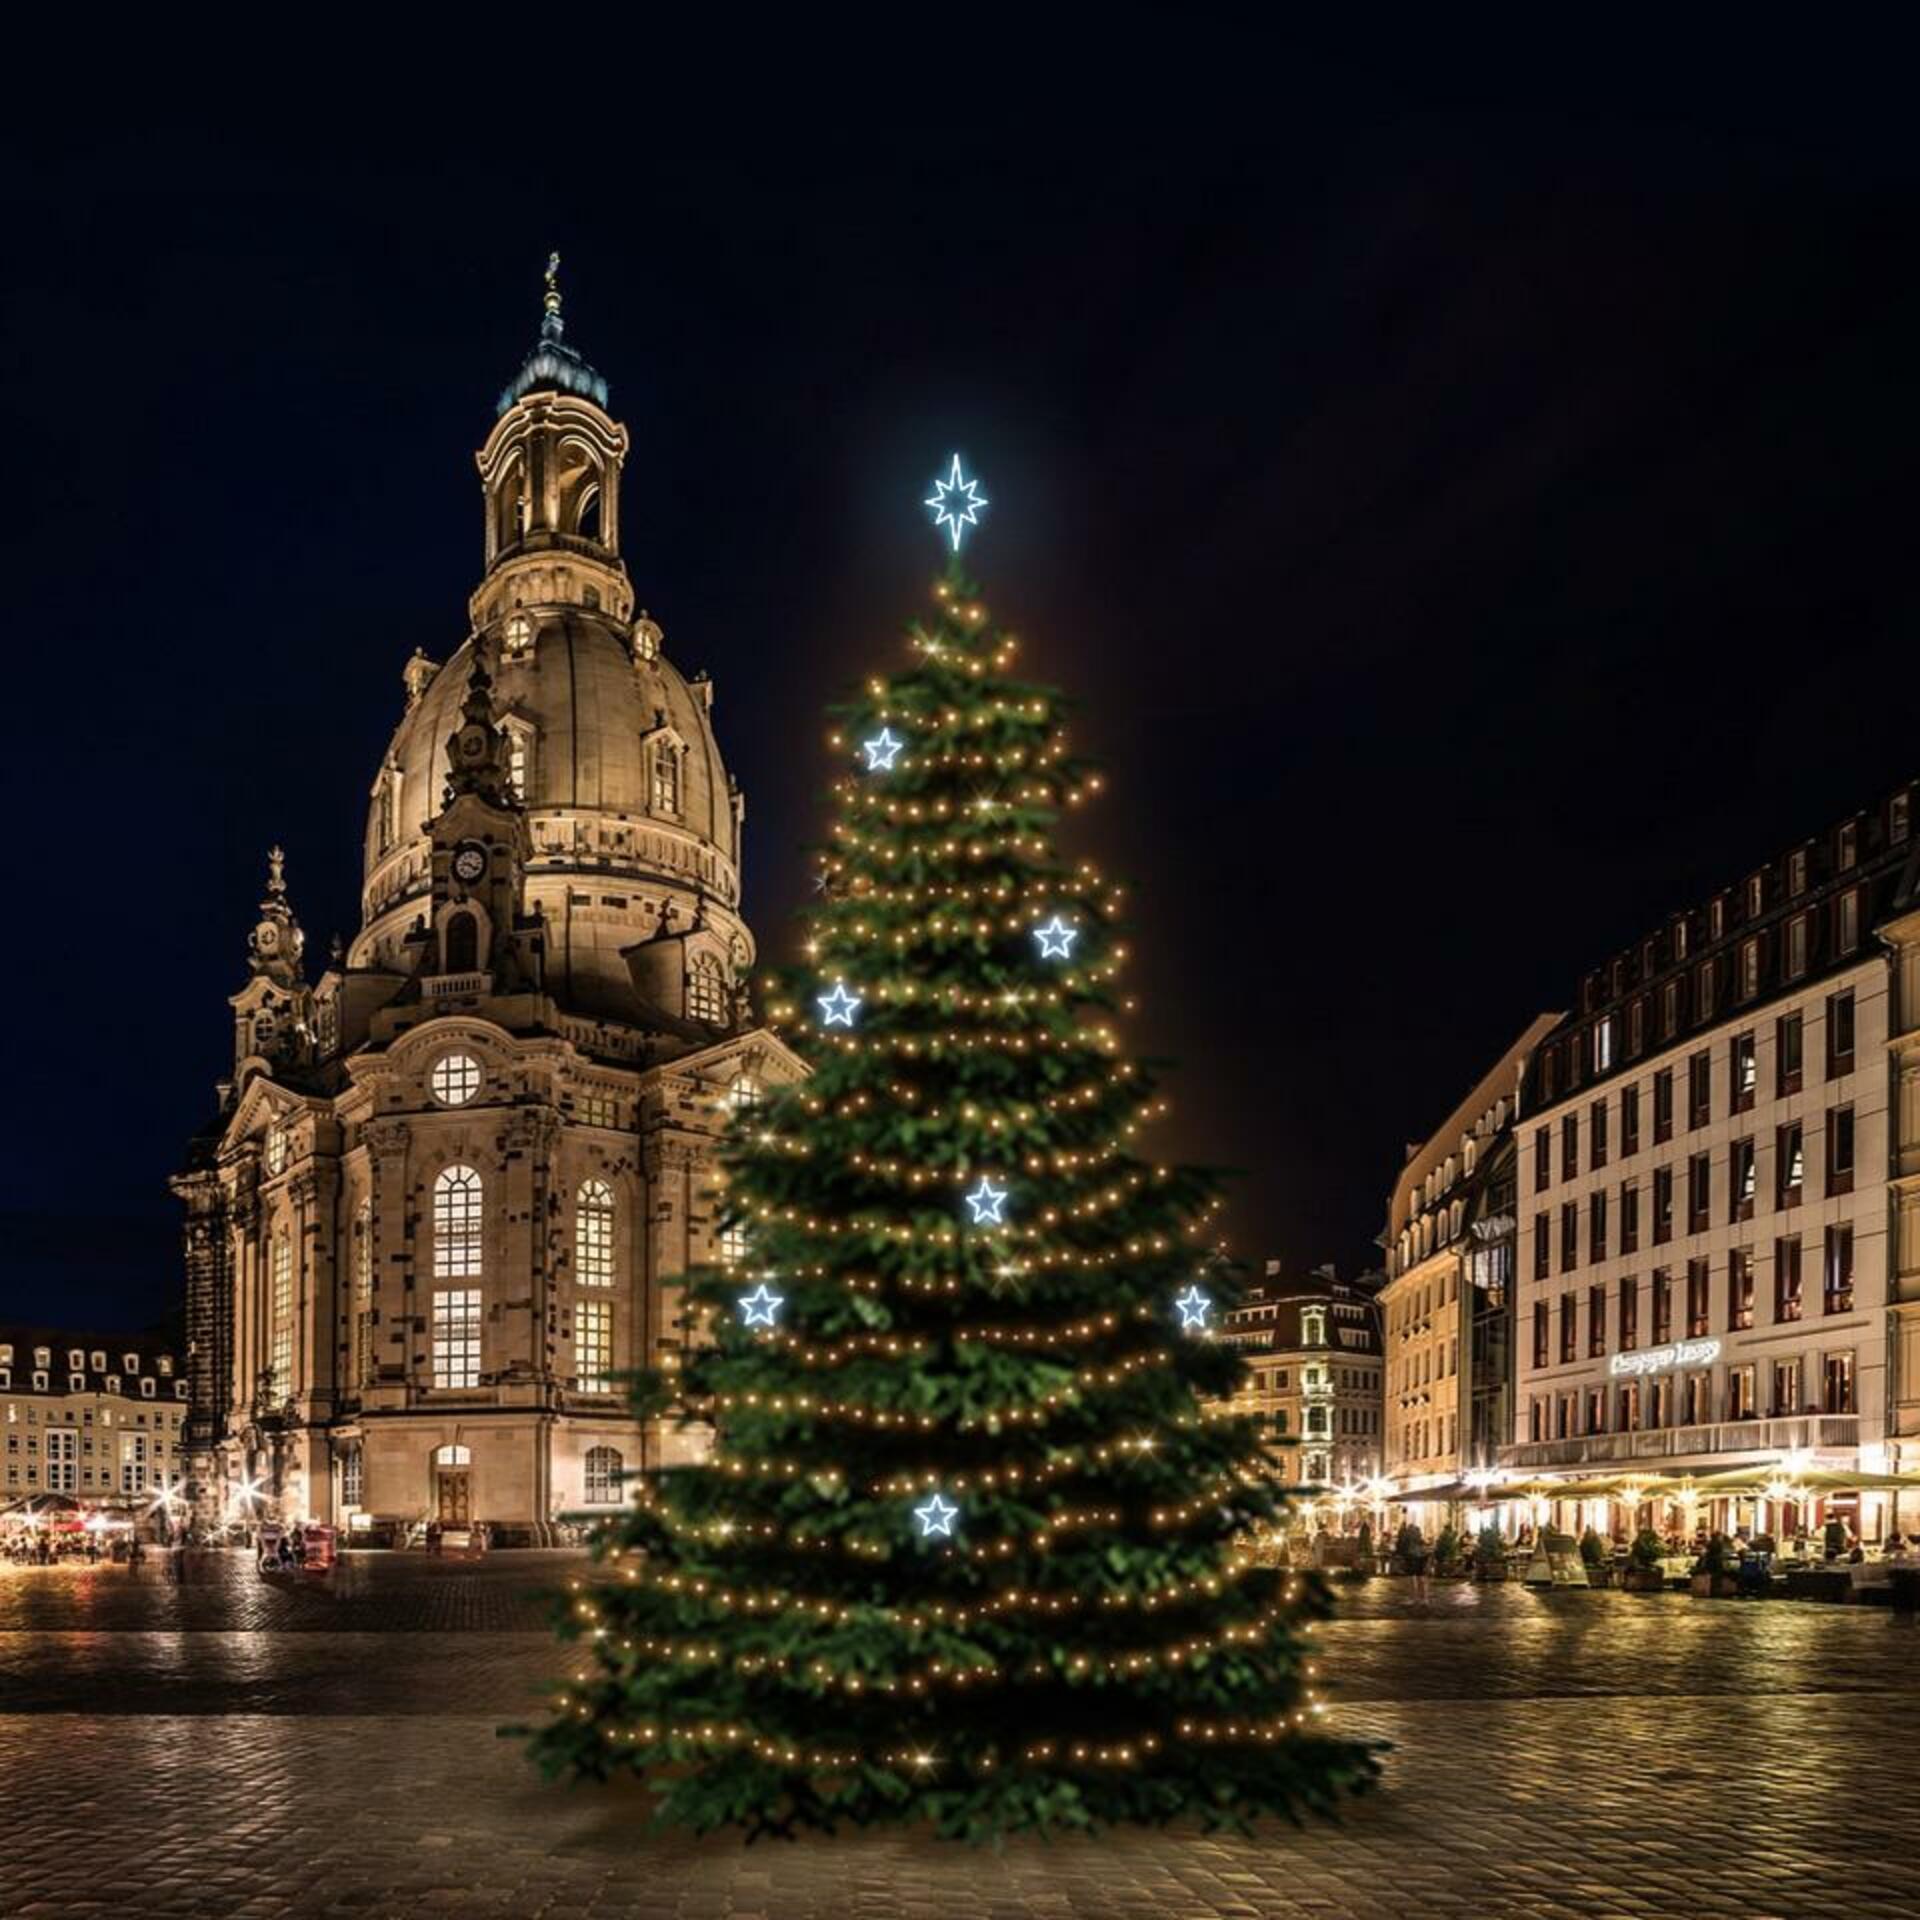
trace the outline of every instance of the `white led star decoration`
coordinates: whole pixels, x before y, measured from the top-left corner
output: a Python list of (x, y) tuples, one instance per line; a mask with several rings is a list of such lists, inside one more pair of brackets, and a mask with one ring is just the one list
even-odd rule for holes
[(1040, 957), (1044, 959), (1067, 959), (1071, 957), (1072, 946), (1078, 935), (1078, 929), (1066, 922), (1057, 911), (1050, 921), (1036, 926), (1033, 931), (1040, 948)]
[(1173, 1304), (1180, 1313), (1182, 1331), (1207, 1331), (1207, 1319), (1213, 1304), (1209, 1296), (1195, 1285), (1190, 1285), (1184, 1293), (1176, 1297)]
[(995, 1187), (988, 1176), (983, 1175), (977, 1188), (964, 1197), (973, 1214), (972, 1223), (976, 1225), (1005, 1225), (1002, 1209), (1009, 1196), (1009, 1190)]
[(862, 750), (866, 756), (866, 771), (892, 771), (898, 755), (906, 743), (892, 734), (890, 728), (883, 727), (880, 733), (862, 742)]
[(854, 1025), (854, 1017), (863, 1002), (863, 997), (848, 991), (844, 980), (836, 980), (831, 992), (816, 996), (826, 1028), (838, 1025), (850, 1028)]
[(959, 552), (966, 530), (979, 524), (978, 513), (990, 503), (979, 491), (977, 481), (964, 478), (961, 457), (956, 453), (952, 458), (949, 478), (934, 482), (934, 493), (922, 503), (933, 511), (935, 528), (948, 528), (953, 550)]
[(936, 1492), (927, 1502), (913, 1510), (915, 1519), (920, 1523), (922, 1538), (952, 1537), (953, 1524), (961, 1510), (956, 1504), (946, 1501), (942, 1493)]
[(772, 1292), (763, 1281), (753, 1292), (741, 1295), (738, 1304), (745, 1325), (772, 1328), (775, 1324), (777, 1312), (784, 1303), (784, 1297)]

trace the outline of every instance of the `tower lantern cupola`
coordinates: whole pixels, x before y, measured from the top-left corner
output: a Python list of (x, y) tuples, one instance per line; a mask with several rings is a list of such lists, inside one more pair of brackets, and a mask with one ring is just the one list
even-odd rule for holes
[(539, 339), (500, 397), (500, 417), (477, 457), (484, 495), (487, 576), (472, 601), (475, 624), (481, 628), (521, 610), (550, 606), (591, 607), (624, 622), (631, 614), (631, 596), (619, 550), (619, 483), (629, 437), (610, 415), (607, 383), (565, 339), (556, 253), (549, 258)]

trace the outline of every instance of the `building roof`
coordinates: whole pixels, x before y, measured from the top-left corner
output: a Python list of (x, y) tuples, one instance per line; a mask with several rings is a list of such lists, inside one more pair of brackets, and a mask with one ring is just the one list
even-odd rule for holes
[[(35, 1391), (31, 1386), (35, 1349), (48, 1349), (48, 1386), (44, 1391), (63, 1394), (73, 1390), (68, 1376), (77, 1370), (85, 1376), (84, 1392), (138, 1392), (130, 1383), (143, 1376), (169, 1380), (184, 1379), (179, 1353), (167, 1341), (148, 1333), (106, 1332), (0, 1321), (0, 1357), (0, 1362), (12, 1375), (7, 1391), (16, 1393)], [(69, 1357), (77, 1350), (84, 1356), (81, 1368), (72, 1367)], [(122, 1383), (116, 1390), (105, 1383), (115, 1377)], [(97, 1367), (92, 1363), (97, 1353), (106, 1364)]]
[(527, 393), (540, 390), (558, 390), (576, 394), (607, 410), (611, 400), (607, 382), (564, 337), (564, 324), (557, 282), (559, 255), (554, 253), (548, 263), (540, 337), (517, 373), (502, 391), (497, 402), (497, 413), (504, 414)]

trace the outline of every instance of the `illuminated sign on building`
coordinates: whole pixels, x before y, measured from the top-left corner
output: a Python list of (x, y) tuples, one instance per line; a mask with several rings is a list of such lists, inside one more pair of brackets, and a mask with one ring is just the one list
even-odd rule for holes
[(1721, 1354), (1721, 1342), (1714, 1338), (1685, 1340), (1647, 1350), (1615, 1353), (1609, 1360), (1609, 1372), (1612, 1377), (1646, 1375), (1683, 1367), (1710, 1366)]

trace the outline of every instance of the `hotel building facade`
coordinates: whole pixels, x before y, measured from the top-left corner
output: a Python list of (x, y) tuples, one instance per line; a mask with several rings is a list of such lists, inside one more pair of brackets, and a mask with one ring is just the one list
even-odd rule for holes
[[(1920, 868), (1911, 783), (1671, 920), (1585, 979), (1578, 1008), (1534, 1049), (1524, 1080), (1518, 1132), (1518, 1303), (1513, 1431), (1503, 1461), (1514, 1477), (1583, 1478), (1634, 1471), (1697, 1476), (1791, 1458), (1809, 1466), (1871, 1472), (1920, 1466)], [(1862, 1502), (1863, 1531), (1876, 1526), (1876, 1502)]]

